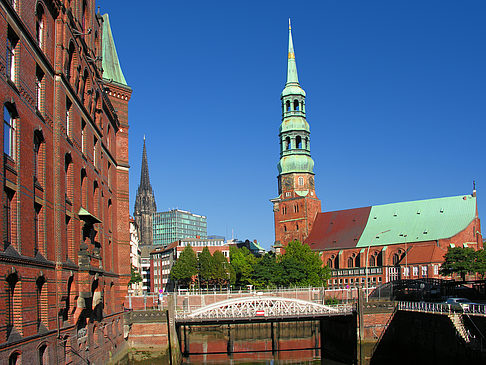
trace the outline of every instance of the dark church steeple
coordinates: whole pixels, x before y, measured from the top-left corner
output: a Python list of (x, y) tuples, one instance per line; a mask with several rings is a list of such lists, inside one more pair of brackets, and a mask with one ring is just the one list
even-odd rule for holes
[(153, 220), (152, 216), (156, 211), (156, 204), (154, 194), (150, 182), (145, 137), (144, 138), (140, 183), (137, 192), (133, 215), (139, 229), (139, 239), (141, 245), (153, 245), (152, 219)]

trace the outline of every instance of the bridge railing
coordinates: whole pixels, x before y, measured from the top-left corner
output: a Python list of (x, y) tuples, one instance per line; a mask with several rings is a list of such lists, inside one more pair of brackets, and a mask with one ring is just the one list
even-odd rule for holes
[[(282, 312), (278, 312), (271, 309), (267, 308), (260, 312), (247, 308), (245, 318), (270, 317), (284, 318), (289, 316), (302, 315), (314, 315), (320, 312), (314, 308), (307, 307), (298, 311), (294, 311), (290, 313)], [(176, 308), (176, 318), (181, 319), (188, 318), (195, 312), (205, 307), (206, 306), (187, 306), (183, 308)], [(332, 305), (326, 306), (333, 310), (332, 312), (338, 314), (352, 314), (355, 306), (351, 304), (338, 304), (336, 305)], [(234, 313), (230, 311), (226, 313), (223, 311), (213, 311), (210, 316), (217, 318), (234, 318)]]
[(445, 303), (419, 302), (410, 302), (400, 301), (397, 305), (399, 310), (408, 311), (424, 312), (429, 313), (450, 314), (456, 312), (461, 312), (469, 314), (480, 315), (486, 316), (486, 305), (482, 304), (469, 304), (463, 307), (460, 307)]

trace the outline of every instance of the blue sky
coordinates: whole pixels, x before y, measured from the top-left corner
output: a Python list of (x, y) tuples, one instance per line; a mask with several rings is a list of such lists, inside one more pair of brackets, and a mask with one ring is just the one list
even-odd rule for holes
[(285, 84), (288, 30), (288, 17), (292, 18), (293, 36), (300, 82), (307, 94), (307, 119), (311, 127), (311, 153), (315, 162), (316, 190), (324, 211), (471, 193), (473, 178), (477, 183), (480, 214), (483, 188), (486, 184), (485, 153), (486, 87), (486, 1), (392, 1), (210, 1), (155, 1), (145, 2), (98, 0), (102, 13), (108, 12), (123, 72), (133, 92), (129, 107), (130, 139), (130, 210), (132, 214), (135, 195), (139, 183), (143, 138), (146, 134), (150, 174), (159, 211), (180, 208), (208, 216), (208, 233), (257, 240), (267, 249), (274, 242), (273, 208), (269, 200), (277, 196), (278, 128), (281, 121), (280, 94)]

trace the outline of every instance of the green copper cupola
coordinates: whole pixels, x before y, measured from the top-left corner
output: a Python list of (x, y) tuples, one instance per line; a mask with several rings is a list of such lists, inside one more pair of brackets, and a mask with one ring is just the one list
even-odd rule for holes
[(289, 18), (289, 30), (287, 75), (287, 79), (285, 87), (281, 94), (282, 110), (282, 121), (279, 132), (280, 142), (280, 160), (277, 166), (280, 175), (291, 173), (308, 173), (313, 174), (313, 169), (314, 163), (311, 157), (310, 150), (310, 128), (305, 117), (305, 100), (306, 94), (299, 84), (291, 27)]

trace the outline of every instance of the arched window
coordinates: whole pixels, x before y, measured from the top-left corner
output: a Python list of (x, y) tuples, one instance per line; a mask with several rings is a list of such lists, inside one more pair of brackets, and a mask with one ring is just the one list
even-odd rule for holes
[(65, 156), (65, 195), (66, 201), (71, 201), (72, 195), (72, 157), (70, 153), (66, 153)]
[(36, 9), (36, 39), (38, 44), (41, 49), (43, 48), (44, 32), (44, 10), (41, 4), (39, 3), (38, 2)]
[(43, 165), (44, 159), (42, 155), (42, 146), (44, 141), (43, 132), (37, 129), (34, 133), (33, 143), (34, 145), (34, 182), (41, 185), (42, 179)]
[(9, 103), (5, 103), (3, 111), (4, 125), (3, 131), (4, 133), (4, 153), (8, 156), (14, 159), (15, 158), (16, 136), (16, 120), (17, 114), (14, 106)]
[(86, 171), (83, 167), (81, 170), (81, 182), (82, 200), (82, 206), (86, 208), (87, 207), (86, 202), (87, 204), (87, 183), (86, 185), (87, 176)]
[(85, 92), (86, 84), (88, 77), (88, 71), (89, 70), (85, 69), (83, 74), (80, 88), (79, 93), (80, 99), (81, 97), (81, 101), (84, 105), (85, 96)]
[(291, 104), (289, 100), (287, 100), (286, 103), (286, 111), (288, 111), (286, 112), (291, 111)]
[(9, 360), (8, 364), (11, 365), (16, 365), (21, 364), (21, 354), (18, 352), (16, 351), (9, 356)]
[(67, 51), (65, 69), (66, 78), (69, 82), (71, 79), (71, 77), (73, 73), (73, 67), (72, 63), (74, 55), (75, 49), (74, 42), (70, 40), (69, 46)]
[(14, 300), (15, 288), (19, 278), (16, 272), (14, 272), (7, 276), (6, 281), (7, 281), (6, 290), (6, 308), (7, 316), (6, 320), (7, 332), (7, 338), (10, 333), (14, 325)]
[(296, 147), (297, 149), (301, 149), (302, 147), (302, 138), (299, 136), (297, 136), (296, 139)]
[(354, 266), (354, 259), (351, 257), (349, 257), (348, 260), (348, 268), (353, 268)]
[(300, 110), (299, 106), (299, 102), (298, 100), (294, 100), (294, 109), (295, 111), (299, 111)]
[(329, 258), (327, 262), (327, 266), (332, 269), (333, 267), (333, 258)]
[(392, 258), (393, 265), (398, 265), (398, 264), (400, 260), (400, 255), (397, 253), (395, 253)]
[(300, 186), (304, 186), (304, 179), (302, 176), (298, 178), (298, 185)]
[(373, 255), (369, 257), (369, 266), (372, 267), (376, 266), (376, 259), (374, 255)]
[(44, 276), (39, 276), (36, 281), (36, 313), (37, 325), (37, 329), (39, 329), (42, 319), (42, 308), (41, 304), (42, 300), (41, 298), (42, 294), (42, 289), (45, 282), (45, 280)]
[(48, 345), (44, 344), (40, 346), (38, 350), (38, 364), (41, 365), (45, 365), (49, 363), (48, 361), (48, 357), (47, 346)]
[(309, 140), (306, 136), (305, 140), (304, 149), (309, 149)]
[(15, 70), (17, 61), (16, 56), (17, 49), (16, 48), (19, 38), (10, 26), (8, 26), (7, 36), (6, 59), (7, 64), (6, 67), (6, 74), (9, 79), (14, 82), (16, 81), (16, 74)]
[(285, 224), (284, 227), (284, 232), (287, 232), (287, 228)]
[(296, 225), (296, 231), (299, 231), (299, 226), (297, 222)]
[(286, 137), (286, 149), (289, 150), (291, 149), (291, 141), (290, 137)]

